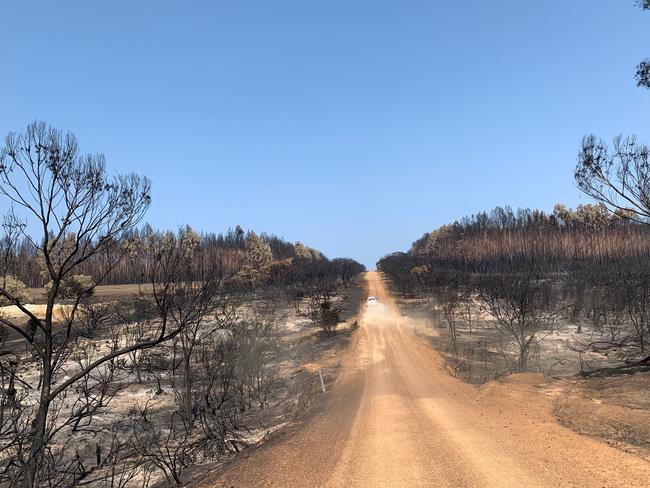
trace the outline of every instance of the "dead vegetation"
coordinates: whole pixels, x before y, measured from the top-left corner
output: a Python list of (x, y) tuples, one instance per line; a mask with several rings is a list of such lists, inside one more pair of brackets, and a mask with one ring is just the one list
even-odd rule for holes
[[(80, 155), (75, 138), (37, 122), (20, 134), (10, 134), (0, 153), (0, 195), (13, 205), (5, 219), (0, 244), (0, 456), (0, 484), (8, 486), (90, 486), (117, 487), (185, 484), (200, 464), (215, 463), (257, 441), (260, 435), (287, 419), (277, 407), (294, 401), (295, 382), (287, 379), (287, 356), (292, 356), (291, 369), (320, 352), (346, 342), (333, 336), (343, 313), (356, 313), (358, 300), (342, 299), (358, 287), (355, 277), (364, 267), (349, 259), (330, 260), (308, 247), (237, 230), (221, 248), (186, 226), (175, 232), (134, 231), (150, 204), (148, 179), (132, 175), (109, 177), (102, 155)], [(104, 295), (96, 286), (108, 277), (117, 278), (126, 270), (139, 278), (138, 293), (125, 296), (119, 287)], [(40, 270), (45, 304), (30, 305), (30, 292), (17, 276), (36, 265)], [(320, 332), (307, 334), (303, 347), (286, 341), (287, 325), (298, 317)], [(27, 232), (27, 220), (35, 220), (43, 233), (36, 238)], [(312, 400), (309, 389), (299, 401), (304, 410)], [(282, 253), (294, 253), (290, 259), (275, 259), (274, 246)], [(227, 250), (215, 260), (215, 249)]]
[[(648, 147), (632, 137), (615, 139), (611, 148), (603, 141), (589, 135), (583, 139), (575, 172), (576, 183), (583, 192), (596, 200), (597, 205), (582, 205), (574, 210), (558, 204), (550, 214), (536, 210), (501, 208), (471, 216), (422, 236), (407, 253), (396, 253), (385, 257), (378, 263), (402, 295), (403, 308), (431, 320), (429, 339), (444, 355), (447, 371), (468, 381), (480, 383), (512, 374), (534, 371), (555, 377), (581, 377), (587, 380), (564, 380), (564, 397), (556, 402), (557, 417), (574, 429), (617, 443), (647, 449), (648, 408), (631, 402), (639, 387), (628, 375), (647, 373), (650, 369), (650, 233), (647, 190), (650, 179)], [(618, 387), (626, 390), (627, 403), (620, 401), (621, 396), (602, 394)]]

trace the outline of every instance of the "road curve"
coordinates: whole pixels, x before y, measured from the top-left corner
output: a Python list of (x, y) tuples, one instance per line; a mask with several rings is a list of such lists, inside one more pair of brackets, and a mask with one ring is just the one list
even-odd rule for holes
[(443, 370), (439, 356), (414, 333), (413, 324), (399, 313), (379, 274), (371, 271), (365, 277), (368, 294), (379, 297), (379, 304), (366, 307), (356, 341), (343, 360), (341, 373), (323, 410), (294, 432), (287, 433), (227, 467), (206, 482), (208, 487), (446, 487), (650, 487), (650, 463), (590, 438), (579, 435), (555, 423), (550, 402), (525, 382), (494, 383), (477, 388), (454, 379)]

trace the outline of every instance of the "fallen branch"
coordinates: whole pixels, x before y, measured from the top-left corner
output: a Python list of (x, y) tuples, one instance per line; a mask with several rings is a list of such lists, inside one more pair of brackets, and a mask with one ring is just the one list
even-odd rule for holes
[(589, 371), (580, 372), (578, 375), (584, 377), (602, 377), (618, 375), (631, 374), (650, 371), (650, 358), (646, 358), (640, 361), (623, 365), (617, 367), (605, 368), (600, 368)]

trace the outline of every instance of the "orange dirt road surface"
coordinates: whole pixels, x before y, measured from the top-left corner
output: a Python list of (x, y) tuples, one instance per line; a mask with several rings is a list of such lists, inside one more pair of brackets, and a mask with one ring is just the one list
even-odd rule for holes
[(341, 372), (323, 408), (295, 431), (282, 434), (206, 479), (204, 487), (365, 487), (650, 487), (650, 463), (591, 438), (580, 435), (558, 424), (553, 417), (551, 400), (536, 389), (527, 374), (477, 387), (465, 384), (445, 372), (439, 355), (417, 336), (412, 321), (400, 315), (379, 273), (366, 273), (367, 293), (379, 298), (379, 303), (366, 308), (356, 340), (343, 358)]

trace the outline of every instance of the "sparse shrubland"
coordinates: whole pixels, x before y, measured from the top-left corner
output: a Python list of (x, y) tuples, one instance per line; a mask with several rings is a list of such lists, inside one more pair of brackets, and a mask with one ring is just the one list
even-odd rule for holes
[[(344, 297), (357, 287), (355, 278), (364, 268), (352, 259), (330, 259), (301, 243), (291, 244), (277, 237), (236, 228), (223, 235), (199, 234), (188, 226), (175, 231), (155, 231), (147, 225), (137, 228), (150, 204), (149, 180), (135, 175), (109, 176), (103, 156), (80, 154), (76, 139), (38, 122), (22, 133), (10, 134), (0, 152), (0, 197), (10, 210), (4, 220), (0, 251), (0, 320), (0, 486), (93, 486), (116, 487), (184, 484), (198, 464), (214, 462), (230, 452), (239, 452), (254, 436), (277, 423), (290, 399), (285, 369), (301, 362), (300, 352), (291, 349), (286, 323), (304, 317), (329, 335), (337, 328)], [(141, 286), (111, 300), (98, 299), (96, 291), (105, 283), (133, 283)], [(45, 299), (40, 309), (31, 305), (34, 298)], [(43, 289), (34, 297), (26, 285)], [(40, 234), (29, 233), (28, 228), (42, 229)], [(267, 410), (276, 412), (267, 422)]]

